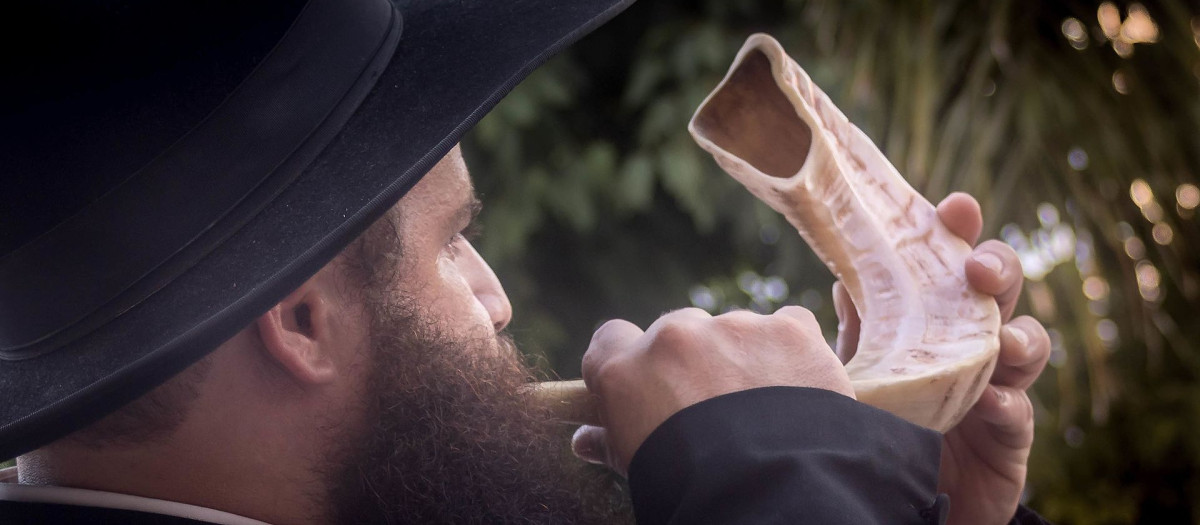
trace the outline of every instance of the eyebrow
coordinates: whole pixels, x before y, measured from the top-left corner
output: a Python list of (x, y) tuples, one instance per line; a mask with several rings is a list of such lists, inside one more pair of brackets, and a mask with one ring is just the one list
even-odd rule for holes
[(455, 227), (461, 227), (474, 222), (482, 210), (483, 204), (476, 194), (472, 191), (467, 201), (454, 213), (454, 221)]

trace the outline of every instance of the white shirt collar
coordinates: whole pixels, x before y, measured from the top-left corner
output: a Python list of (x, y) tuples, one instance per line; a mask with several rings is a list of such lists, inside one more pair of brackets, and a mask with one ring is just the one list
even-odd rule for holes
[(182, 503), (137, 496), (95, 490), (50, 486), (22, 485), (18, 483), (16, 466), (4, 469), (0, 469), (0, 500), (5, 501), (73, 505), (145, 512), (191, 519), (219, 525), (269, 525), (264, 522), (218, 510)]

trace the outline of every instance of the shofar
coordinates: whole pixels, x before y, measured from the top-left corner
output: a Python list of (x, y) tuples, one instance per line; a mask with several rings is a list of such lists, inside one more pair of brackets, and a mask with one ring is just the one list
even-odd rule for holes
[(963, 268), (972, 248), (942, 225), (933, 206), (909, 185), (867, 136), (846, 118), (771, 36), (759, 34), (749, 37), (724, 80), (698, 109), (688, 128), (700, 146), (711, 153), (721, 167), (772, 208), (783, 214), (846, 287), (862, 320), (858, 350), (846, 367), (858, 399), (920, 425), (944, 431), (958, 422), (986, 388), (998, 350), (999, 311), (993, 298), (969, 289)]
[[(972, 249), (943, 226), (932, 205), (914, 190), (861, 130), (852, 125), (772, 37), (758, 33), (748, 38), (726, 77), (700, 106), (688, 127), (697, 142), (714, 156), (718, 164), (760, 199), (785, 216), (845, 286), (862, 320), (858, 349), (846, 367), (858, 399), (917, 424), (942, 432), (954, 426), (977, 400), (988, 383), (998, 351), (999, 312), (993, 298), (971, 290), (966, 281), (964, 265)], [(595, 423), (584, 387), (577, 382), (543, 383), (543, 396), (575, 422)]]

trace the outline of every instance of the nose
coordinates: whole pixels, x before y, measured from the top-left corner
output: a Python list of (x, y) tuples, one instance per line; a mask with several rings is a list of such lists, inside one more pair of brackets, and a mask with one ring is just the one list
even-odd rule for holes
[(512, 317), (512, 306), (501, 284), (492, 269), (470, 243), (466, 243), (466, 250), (459, 258), (461, 269), (476, 299), (486, 310), (494, 328), (498, 332), (508, 325)]

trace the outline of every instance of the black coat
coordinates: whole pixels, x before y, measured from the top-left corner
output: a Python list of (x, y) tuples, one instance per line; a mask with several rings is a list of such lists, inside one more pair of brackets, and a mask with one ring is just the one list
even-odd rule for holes
[(185, 518), (133, 511), (70, 505), (0, 501), (0, 525), (69, 525), (73, 524), (102, 525), (206, 525), (206, 523)]
[[(949, 498), (936, 494), (941, 435), (829, 391), (805, 388), (771, 387), (735, 393), (709, 400), (681, 411), (655, 430), (634, 456), (628, 477), (638, 524), (812, 523), (817, 524), (943, 524)], [(77, 506), (0, 501), (0, 525), (66, 524), (197, 525), (199, 521), (147, 513)], [(1048, 523), (1022, 506), (1010, 523), (1032, 525)]]
[[(859, 525), (880, 524), (944, 524), (950, 501), (936, 492), (942, 435), (836, 393), (812, 388), (770, 387), (729, 394), (692, 406), (674, 415), (652, 433), (633, 458), (628, 478), (638, 524), (671, 524), (798, 523)], [(1032, 525), (1049, 523), (1022, 506), (1010, 523)]]

